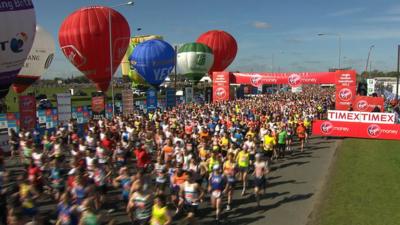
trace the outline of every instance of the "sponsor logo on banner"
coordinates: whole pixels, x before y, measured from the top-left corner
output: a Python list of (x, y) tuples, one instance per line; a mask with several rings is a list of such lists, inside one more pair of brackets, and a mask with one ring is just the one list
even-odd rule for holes
[(372, 124), (368, 126), (367, 131), (369, 136), (374, 137), (374, 138), (379, 136), (381, 132), (381, 129), (379, 125), (375, 124)]
[(34, 96), (20, 96), (19, 99), (20, 120), (20, 125), (21, 129), (29, 129), (27, 130), (34, 129), (36, 126), (36, 100)]
[(300, 75), (294, 73), (294, 74), (289, 75), (288, 80), (288, 84), (292, 87), (296, 87), (301, 85), (301, 79)]
[(104, 117), (105, 115), (105, 100), (104, 96), (95, 96), (97, 97), (92, 97), (92, 113), (93, 119), (98, 120)]
[(158, 103), (157, 95), (156, 90), (152, 89), (149, 89), (146, 94), (146, 102), (147, 110), (153, 110), (157, 109)]
[(257, 74), (253, 75), (250, 79), (251, 85), (252, 85), (256, 87), (262, 86), (261, 85), (261, 80), (262, 78), (260, 74)]
[(225, 88), (221, 87), (220, 87), (216, 89), (216, 96), (221, 99), (225, 98), (226, 94)]
[(394, 124), (396, 121), (396, 115), (393, 113), (372, 113), (368, 112), (352, 111), (329, 110), (328, 110), (328, 120), (333, 121), (354, 122), (370, 123), (389, 124)]
[(361, 101), (357, 102), (357, 108), (362, 111), (366, 109), (368, 106), (368, 102), (364, 100), (359, 100)]
[(212, 97), (213, 102), (221, 101), (225, 101), (229, 100), (230, 96), (229, 90), (230, 80), (230, 73), (228, 72), (214, 72), (212, 78), (213, 76), (213, 99)]
[(380, 97), (359, 96), (356, 96), (353, 103), (355, 112), (356, 111), (371, 112), (377, 107), (381, 110), (384, 108), (384, 98)]
[(320, 127), (322, 133), (323, 132), (324, 134), (328, 134), (332, 133), (333, 129), (333, 126), (331, 122), (326, 121), (322, 123)]
[(352, 91), (348, 88), (343, 88), (339, 91), (338, 95), (339, 93), (339, 96), (340, 100), (345, 101), (350, 101), (352, 98)]
[(327, 121), (317, 120), (313, 122), (313, 135), (331, 136), (342, 137), (364, 138), (375, 139), (400, 140), (400, 134), (399, 136), (400, 128), (400, 124), (386, 124), (366, 123), (362, 123), (335, 121)]

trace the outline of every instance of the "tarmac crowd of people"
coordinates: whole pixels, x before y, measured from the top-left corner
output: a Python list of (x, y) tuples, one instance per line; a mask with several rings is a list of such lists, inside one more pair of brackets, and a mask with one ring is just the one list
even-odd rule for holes
[[(234, 208), (233, 199), (233, 192), (240, 191), (243, 199), (253, 197), (259, 206), (261, 196), (268, 192), (267, 176), (275, 160), (284, 158), (295, 150), (304, 151), (313, 119), (324, 117), (327, 110), (334, 106), (334, 90), (311, 87), (300, 93), (281, 92), (274, 94), (262, 95), (246, 99), (212, 104), (183, 104), (169, 110), (146, 113), (138, 110), (127, 116), (116, 116), (110, 120), (91, 121), (87, 124), (84, 135), (78, 135), (75, 121), (59, 127), (56, 132), (41, 136), (32, 131), (11, 132), (10, 138), (11, 156), (0, 158), (0, 223), (9, 225), (18, 224), (88, 225), (117, 224), (118, 220), (108, 215), (116, 210), (124, 210), (134, 224), (168, 225), (175, 222), (178, 217), (187, 223), (196, 223), (196, 215), (199, 204), (210, 206), (214, 209), (213, 216), (218, 224), (222, 214)], [(43, 213), (42, 204), (47, 201), (54, 204), (49, 213)], [(22, 170), (8, 171), (6, 164), (18, 167)], [(293, 148), (293, 141), (299, 142), (299, 147)], [(117, 197), (111, 193), (119, 192)]]

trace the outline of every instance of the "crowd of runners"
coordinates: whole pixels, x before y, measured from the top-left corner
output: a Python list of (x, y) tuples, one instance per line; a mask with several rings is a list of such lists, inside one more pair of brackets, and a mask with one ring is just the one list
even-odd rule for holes
[[(324, 117), (326, 111), (334, 106), (334, 90), (311, 87), (299, 93), (282, 92), (229, 102), (210, 104), (183, 104), (169, 110), (144, 113), (138, 110), (126, 117), (117, 116), (110, 120), (89, 121), (83, 135), (79, 135), (74, 122), (59, 127), (56, 132), (39, 135), (34, 131), (11, 132), (10, 138), (11, 156), (0, 158), (0, 224), (35, 224), (84, 225), (117, 224), (118, 220), (109, 216), (114, 211), (122, 211), (128, 215), (133, 224), (169, 225), (179, 219), (187, 223), (196, 223), (196, 215), (199, 205), (214, 208), (212, 216), (218, 224), (222, 214), (233, 209), (233, 192), (241, 192), (241, 198), (254, 198), (259, 206), (261, 196), (268, 192), (267, 179), (271, 164), (278, 160), (285, 160), (286, 156), (294, 151), (304, 151), (313, 119)], [(53, 205), (50, 213), (42, 213), (43, 201)], [(21, 168), (21, 170), (8, 171), (5, 164)], [(111, 193), (119, 192), (117, 197)]]

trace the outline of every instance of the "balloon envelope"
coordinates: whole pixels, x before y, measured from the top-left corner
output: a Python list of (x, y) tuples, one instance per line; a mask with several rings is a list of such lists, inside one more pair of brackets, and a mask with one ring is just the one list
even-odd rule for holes
[(175, 63), (175, 52), (172, 46), (166, 42), (162, 40), (149, 40), (137, 45), (132, 54), (129, 58), (131, 64), (136, 70), (148, 83), (154, 86), (158, 86), (163, 83), (166, 78), (171, 72), (174, 67)]
[(214, 55), (214, 63), (210, 71), (211, 72), (218, 71), (222, 71), (226, 69), (232, 62), (236, 56), (237, 52), (237, 44), (235, 39), (228, 33), (224, 31), (218, 30), (212, 30), (203, 34), (198, 38), (196, 42), (205, 44), (211, 48)]
[[(130, 32), (129, 26), (125, 18), (118, 12), (111, 8), (100, 6), (92, 6), (79, 9), (67, 17), (62, 24), (59, 33), (59, 43), (64, 54), (74, 66), (80, 70), (86, 77), (95, 83), (98, 90), (105, 91), (107, 90), (112, 77), (121, 62), (129, 44)], [(112, 64), (110, 61), (110, 31), (109, 22), (111, 22), (111, 28)]]
[(36, 33), (32, 48), (26, 60), (24, 65), (17, 76), (13, 84), (13, 88), (16, 93), (21, 93), (27, 89), (31, 85), (42, 76), (44, 72), (48, 69), (51, 64), (54, 57), (55, 49), (55, 42), (51, 34), (46, 31), (40, 26), (36, 26)]
[(134, 49), (138, 44), (148, 40), (152, 40), (155, 39), (159, 40), (163, 40), (163, 37), (158, 35), (144, 35), (140, 36), (136, 36), (131, 38), (129, 46), (125, 55), (121, 63), (122, 76), (128, 76), (132, 82), (132, 87), (136, 87), (139, 85), (144, 85), (147, 83), (144, 79), (134, 68), (130, 66), (129, 57), (132, 53)]
[(211, 49), (206, 45), (199, 43), (187, 43), (182, 46), (178, 51), (177, 58), (177, 67), (179, 74), (183, 74), (190, 80), (195, 81), (199, 81), (210, 69), (214, 61), (214, 57)]
[(7, 94), (10, 86), (14, 81), (17, 74), (18, 74), (24, 63), (32, 46), (34, 40), (36, 28), (36, 18), (33, 4), (31, 0), (26, 0), (24, 1), (0, 1), (0, 53), (0, 98), (4, 98)]

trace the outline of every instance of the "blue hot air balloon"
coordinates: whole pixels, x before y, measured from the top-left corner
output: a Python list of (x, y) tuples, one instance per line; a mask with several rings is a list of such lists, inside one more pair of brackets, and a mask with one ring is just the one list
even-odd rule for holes
[(172, 46), (166, 42), (162, 40), (151, 40), (138, 44), (129, 58), (131, 66), (135, 68), (138, 73), (150, 84), (156, 87), (163, 83), (174, 67), (175, 63), (175, 52)]

